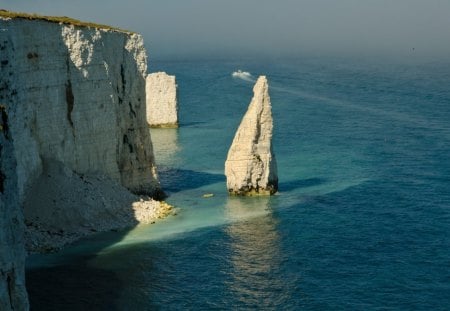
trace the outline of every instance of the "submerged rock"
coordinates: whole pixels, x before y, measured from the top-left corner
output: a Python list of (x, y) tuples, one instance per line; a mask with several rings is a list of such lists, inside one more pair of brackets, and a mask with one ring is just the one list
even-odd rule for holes
[(178, 127), (177, 106), (176, 85), (175, 76), (168, 75), (164, 72), (150, 73), (146, 78), (146, 92), (147, 114), (147, 122), (151, 127), (174, 128)]
[(275, 156), (272, 149), (272, 141), (273, 123), (267, 78), (260, 75), (253, 89), (254, 95), (247, 111), (243, 118), (230, 147), (225, 165), (225, 174), (227, 178), (227, 187), (230, 194), (243, 195), (273, 195), (278, 189), (278, 185), (277, 166)]

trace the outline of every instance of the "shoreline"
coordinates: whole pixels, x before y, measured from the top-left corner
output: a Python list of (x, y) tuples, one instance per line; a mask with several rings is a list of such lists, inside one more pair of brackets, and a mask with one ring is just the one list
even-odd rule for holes
[(57, 161), (48, 161), (44, 167), (44, 171), (28, 190), (24, 201), (25, 231), (25, 248), (28, 253), (45, 253), (58, 251), (63, 247), (80, 239), (99, 232), (122, 230), (142, 224), (150, 224), (171, 214), (174, 207), (163, 201), (158, 201), (146, 196), (135, 195), (117, 181), (101, 174), (87, 175), (78, 174)]
[[(26, 251), (28, 255), (39, 253), (39, 254), (52, 253), (60, 251), (65, 247), (82, 239), (100, 233), (110, 231), (120, 231), (140, 225), (149, 224), (153, 224), (158, 221), (175, 214), (175, 207), (163, 201), (157, 201), (150, 198), (140, 198), (140, 200), (133, 203), (132, 208), (135, 217), (124, 217), (120, 220), (112, 219), (107, 220), (101, 219), (102, 222), (94, 225), (86, 225), (74, 230), (69, 230), (50, 228), (38, 222), (26, 222), (26, 229), (24, 234)], [(127, 213), (127, 207), (122, 210), (116, 211), (120, 214)]]

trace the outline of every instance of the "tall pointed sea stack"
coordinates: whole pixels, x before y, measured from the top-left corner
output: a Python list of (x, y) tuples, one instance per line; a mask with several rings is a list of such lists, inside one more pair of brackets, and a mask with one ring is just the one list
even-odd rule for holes
[(278, 181), (276, 160), (272, 148), (272, 141), (273, 123), (267, 78), (260, 75), (253, 89), (254, 95), (247, 111), (240, 124), (228, 153), (227, 159), (225, 163), (225, 174), (227, 178), (227, 187), (230, 194), (243, 195), (273, 195), (278, 189)]

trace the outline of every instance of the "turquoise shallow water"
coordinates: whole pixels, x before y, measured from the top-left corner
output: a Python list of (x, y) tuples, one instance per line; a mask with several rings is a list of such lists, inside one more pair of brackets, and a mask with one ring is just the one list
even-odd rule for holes
[[(255, 309), (311, 310), (322, 309), (346, 309), (445, 310), (450, 304), (450, 155), (450, 64), (409, 65), (361, 63), (338, 60), (311, 59), (300, 61), (170, 61), (156, 63), (150, 71), (164, 70), (178, 77), (181, 128), (175, 130), (151, 130), (162, 184), (169, 195), (168, 202), (180, 208), (177, 215), (150, 226), (141, 226), (127, 232), (102, 234), (77, 244), (57, 255), (32, 256), (28, 261), (28, 281), (33, 309), (51, 310), (88, 308), (104, 310)], [(270, 198), (229, 198), (226, 192), (223, 166), (231, 140), (252, 96), (252, 82), (230, 77), (238, 69), (268, 76), (275, 124), (274, 145), (279, 169), (280, 193)], [(213, 198), (202, 198), (204, 193), (215, 193)]]

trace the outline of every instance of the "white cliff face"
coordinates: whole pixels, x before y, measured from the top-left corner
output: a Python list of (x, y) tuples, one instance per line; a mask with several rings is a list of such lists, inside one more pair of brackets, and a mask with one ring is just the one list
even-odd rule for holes
[(278, 188), (278, 181), (276, 160), (272, 148), (272, 141), (273, 123), (269, 93), (267, 80), (265, 76), (260, 76), (257, 81), (253, 89), (254, 95), (246, 113), (241, 122), (228, 153), (227, 159), (225, 163), (225, 174), (227, 178), (227, 187), (230, 194), (245, 195), (263, 195), (274, 194)]
[(137, 34), (60, 24), (37, 20), (30, 21), (22, 19), (0, 19), (0, 47), (3, 59), (0, 100), (7, 105), (10, 116), (10, 126), (16, 154), (19, 195), (22, 199), (27, 188), (42, 172), (43, 160), (55, 160), (63, 163), (72, 170), (80, 174), (100, 172), (118, 181), (133, 192), (155, 194), (159, 188), (154, 162), (151, 140), (145, 121), (145, 87), (146, 55), (141, 35)]
[[(40, 20), (0, 17), (0, 105), (2, 112), (0, 137), (0, 310), (27, 310), (28, 304), (24, 283), (23, 209), (24, 201), (31, 211), (47, 207), (27, 200), (31, 188), (44, 176), (51, 179), (52, 175), (45, 171), (46, 164), (61, 163), (65, 172), (73, 172), (73, 179), (89, 176), (102, 176), (135, 192), (156, 196), (161, 194), (155, 166), (151, 140), (146, 121), (145, 88), (146, 54), (141, 35), (124, 32), (62, 24)], [(88, 206), (81, 204), (64, 205), (64, 197), (56, 201), (50, 198), (54, 202), (61, 202), (60, 207), (78, 208), (103, 207), (102, 202)], [(94, 190), (103, 191), (100, 184)], [(109, 215), (105, 210), (105, 218)]]
[(12, 141), (9, 129), (9, 121), (5, 106), (0, 106), (0, 214), (0, 310), (24, 310), (28, 309), (28, 303), (25, 285), (24, 269), (25, 259), (25, 252), (23, 242), (23, 216), (17, 191), (16, 163), (14, 154)]
[(146, 79), (146, 91), (147, 113), (147, 122), (152, 127), (178, 127), (176, 85), (175, 76), (168, 75), (164, 72), (156, 72), (148, 75)]

